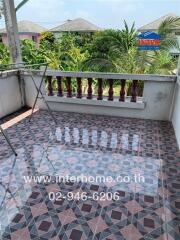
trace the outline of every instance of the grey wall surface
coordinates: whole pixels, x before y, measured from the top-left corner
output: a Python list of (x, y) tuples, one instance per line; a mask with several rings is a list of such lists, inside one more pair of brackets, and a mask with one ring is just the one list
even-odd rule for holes
[(174, 105), (174, 109), (172, 117), (172, 123), (174, 127), (175, 132), (178, 144), (179, 144), (179, 150), (180, 148), (180, 78), (176, 84), (175, 91)]
[(4, 74), (0, 76), (0, 118), (1, 118), (18, 110), (22, 107), (21, 100), (21, 95), (19, 83), (17, 76), (16, 77), (15, 73), (2, 73)]

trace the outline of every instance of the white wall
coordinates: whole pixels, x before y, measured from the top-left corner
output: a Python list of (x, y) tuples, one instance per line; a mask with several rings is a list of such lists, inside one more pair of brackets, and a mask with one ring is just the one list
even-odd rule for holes
[(172, 117), (172, 121), (174, 128), (177, 140), (179, 147), (180, 150), (180, 78), (176, 84), (175, 91), (174, 105), (174, 109)]
[[(37, 91), (31, 77), (27, 76), (29, 75), (24, 75), (25, 90), (25, 94), (26, 104), (27, 106), (32, 107), (34, 103), (37, 93)], [(45, 108), (45, 106), (43, 104), (42, 100), (40, 100), (38, 99), (36, 107), (41, 108)], [(37, 76), (34, 78), (37, 86), (39, 86), (41, 79), (41, 77), (39, 76)], [(42, 86), (41, 90), (45, 96), (46, 92), (44, 81), (43, 83), (43, 86)]]
[(5, 72), (0, 77), (0, 118), (1, 118), (18, 110), (22, 107), (21, 102), (21, 95), (19, 86), (19, 82), (17, 77), (13, 71), (13, 73), (9, 73)]

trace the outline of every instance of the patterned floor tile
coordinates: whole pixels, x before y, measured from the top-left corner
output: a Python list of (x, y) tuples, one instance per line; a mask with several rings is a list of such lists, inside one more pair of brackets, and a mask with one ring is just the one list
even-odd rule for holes
[[(3, 125), (7, 130), (12, 142), (18, 153), (16, 160), (1, 134), (0, 137), (0, 220), (0, 238), (4, 240), (8, 239), (21, 240), (29, 239), (40, 240), (52, 239), (67, 240), (112, 240), (116, 239), (125, 240), (151, 239), (168, 240), (180, 238), (180, 180), (179, 176), (180, 170), (180, 156), (171, 122), (110, 117), (73, 113), (62, 113), (54, 112), (58, 125), (56, 126), (46, 111), (36, 111), (33, 116), (33, 121), (28, 121), (30, 111), (24, 111), (3, 119)], [(78, 176), (82, 174), (85, 177), (106, 177), (103, 182), (91, 181), (61, 181), (68, 176)], [(108, 199), (114, 193), (118, 194), (118, 199)]]

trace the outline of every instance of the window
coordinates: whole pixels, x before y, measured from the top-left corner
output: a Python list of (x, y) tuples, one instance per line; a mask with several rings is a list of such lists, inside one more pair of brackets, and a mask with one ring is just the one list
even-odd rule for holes
[(32, 41), (37, 42), (37, 36), (32, 36)]

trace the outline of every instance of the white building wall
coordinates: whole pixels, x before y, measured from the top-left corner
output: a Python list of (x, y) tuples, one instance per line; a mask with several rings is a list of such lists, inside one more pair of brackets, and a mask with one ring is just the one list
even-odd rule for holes
[(22, 107), (21, 96), (20, 88), (19, 85), (19, 81), (15, 73), (10, 73), (4, 72), (0, 77), (0, 118), (1, 118), (18, 110)]
[(177, 140), (179, 147), (180, 150), (180, 79), (179, 79), (176, 85), (175, 92), (174, 105), (174, 109), (172, 119), (172, 121), (174, 128)]

